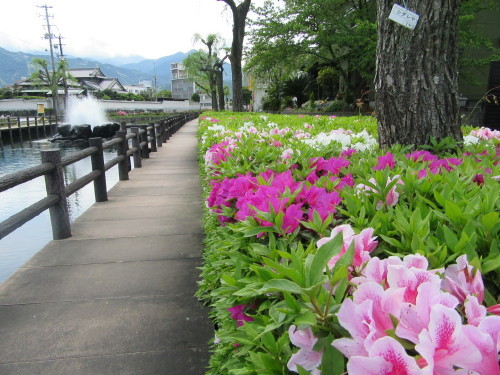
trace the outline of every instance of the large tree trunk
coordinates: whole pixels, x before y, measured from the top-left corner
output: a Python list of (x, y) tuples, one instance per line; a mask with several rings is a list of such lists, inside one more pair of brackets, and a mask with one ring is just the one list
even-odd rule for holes
[(223, 82), (223, 71), (221, 70), (217, 70), (216, 74), (217, 80), (217, 89), (218, 93), (219, 109), (224, 111), (225, 107), (224, 89)]
[(233, 0), (222, 0), (231, 8), (233, 16), (233, 36), (230, 59), (232, 71), (233, 110), (233, 111), (240, 112), (244, 111), (242, 84), (242, 57), (243, 43), (245, 32), (245, 25), (246, 17), (250, 7), (251, 0), (243, 0), (237, 7)]
[(376, 100), (376, 109), (378, 122), (379, 142), (381, 147), (390, 146), (395, 144), (414, 145), (428, 144), (430, 137), (441, 139), (449, 136), (461, 140), (459, 119), (458, 92), (458, 18), (460, 0), (408, 0), (408, 8), (421, 16), (415, 30), (410, 30), (388, 19), (394, 0), (378, 0), (378, 30), (377, 63), (375, 80)]

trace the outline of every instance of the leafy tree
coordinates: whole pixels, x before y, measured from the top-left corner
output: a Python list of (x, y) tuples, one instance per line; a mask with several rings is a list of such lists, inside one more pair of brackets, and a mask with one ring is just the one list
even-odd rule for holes
[(458, 75), (459, 57), (458, 40), (459, 0), (414, 0), (409, 4), (414, 12), (421, 15), (415, 30), (407, 29), (387, 18), (394, 3), (392, 0), (377, 0), (378, 8), (378, 26), (377, 67), (375, 83), (379, 141), (381, 147), (390, 146), (394, 144), (415, 145), (427, 144), (432, 136), (438, 140), (449, 137), (459, 140), (461, 136), (459, 121), (458, 94)]
[(246, 106), (248, 106), (250, 103), (252, 99), (252, 92), (249, 88), (245, 86), (242, 90), (243, 92), (243, 104)]
[(12, 99), (14, 96), (14, 94), (12, 90), (7, 88), (0, 88), (0, 99)]
[(194, 93), (191, 98), (191, 101), (198, 103), (200, 102), (200, 98), (201, 99), (199, 94), (198, 93)]
[(374, 0), (347, 1), (343, 0), (283, 0), (283, 2), (266, 1), (263, 7), (255, 9), (258, 16), (254, 22), (250, 38), (252, 46), (249, 52), (249, 67), (265, 69), (277, 61), (287, 64), (292, 71), (307, 71), (314, 66), (319, 70), (324, 67), (329, 67), (338, 72), (342, 94), (352, 99), (358, 97), (361, 90), (372, 81), (375, 65), (376, 35), (376, 4)]
[(165, 90), (160, 90), (157, 94), (159, 98), (172, 98), (172, 92), (169, 90), (163, 89)]
[(494, 43), (483, 34), (483, 30), (478, 30), (476, 25), (477, 15), (481, 11), (500, 10), (500, 2), (493, 0), (462, 0), (460, 4), (459, 23), (459, 29), (460, 77), (466, 80), (474, 83), (477, 71), (489, 66), (490, 61), (500, 60), (500, 48), (495, 47)]
[(189, 55), (182, 63), (186, 68), (188, 73), (188, 77), (194, 82), (196, 86), (211, 97), (213, 110), (224, 109), (223, 81), (222, 78), (223, 66), (225, 58), (221, 59), (217, 56), (223, 50), (222, 46), (224, 42), (222, 38), (216, 34), (210, 34), (206, 37), (203, 37), (199, 34), (195, 34), (193, 38), (195, 42), (200, 42), (205, 46), (207, 50), (199, 50), (194, 53)]
[(242, 69), (243, 43), (245, 34), (246, 18), (251, 4), (251, 0), (243, 0), (237, 5), (234, 0), (216, 0), (218, 1), (222, 1), (230, 7), (233, 15), (233, 38), (229, 57), (232, 69), (233, 107), (233, 111), (240, 112), (244, 110), (243, 101), (243, 93), (242, 89), (243, 85), (242, 81)]
[(56, 118), (58, 115), (58, 101), (57, 103), (59, 85), (64, 87), (66, 99), (68, 95), (67, 86), (67, 81), (73, 78), (69, 75), (66, 61), (62, 60), (59, 61), (56, 68), (51, 72), (49, 69), (48, 61), (42, 58), (35, 58), (31, 61), (38, 70), (31, 75), (31, 79), (35, 84), (49, 87), (52, 94), (53, 108)]

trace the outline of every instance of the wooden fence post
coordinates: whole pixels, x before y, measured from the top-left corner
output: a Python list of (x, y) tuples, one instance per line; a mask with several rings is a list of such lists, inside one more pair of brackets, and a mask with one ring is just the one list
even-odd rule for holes
[(148, 134), (147, 125), (140, 125), (141, 130), (144, 132), (140, 132), (140, 138), (142, 146), (141, 149), (141, 155), (143, 159), (148, 159), (149, 157), (148, 137)]
[(140, 139), (139, 128), (137, 127), (133, 127), (131, 128), (131, 132), (135, 135), (132, 139), (132, 147), (136, 149), (134, 153), (133, 154), (134, 164), (134, 168), (141, 168), (142, 166), (141, 154)]
[(42, 126), (43, 130), (44, 138), (47, 138), (47, 135), (45, 123), (45, 116), (46, 115), (42, 114)]
[(10, 145), (13, 146), (13, 135), (11, 122), (10, 115), (7, 119), (8, 123), (9, 134), (10, 138)]
[(150, 137), (152, 138), (151, 143), (151, 152), (157, 152), (156, 133), (155, 128), (155, 124), (153, 123), (149, 123), (149, 127), (148, 125), (149, 130), (148, 132)]
[(59, 150), (42, 150), (41, 155), (42, 163), (49, 162), (54, 164), (55, 170), (45, 175), (46, 190), (48, 195), (52, 194), (58, 196), (59, 199), (57, 204), (49, 208), (53, 237), (54, 241), (71, 237), (71, 229), (68, 210), (68, 206), (65, 191), (63, 172), (61, 162), (61, 158)]
[(108, 200), (107, 195), (107, 190), (105, 172), (103, 151), (102, 142), (102, 138), (98, 137), (89, 138), (89, 143), (90, 147), (97, 147), (98, 151), (91, 155), (92, 170), (97, 170), (101, 171), (100, 176), (94, 180), (94, 188), (95, 198), (96, 202), (102, 202)]
[(157, 148), (160, 147), (162, 147), (162, 124), (161, 122), (157, 124), (156, 123), (154, 124), (155, 130), (156, 144)]
[(23, 145), (23, 139), (21, 125), (21, 121), (19, 116), (17, 117), (17, 121), (19, 132), (19, 134), (21, 146)]
[(37, 140), (39, 140), (40, 139), (38, 125), (38, 117), (36, 116), (34, 117), (35, 127)]
[(30, 144), (32, 141), (31, 132), (30, 125), (29, 116), (26, 117), (27, 125), (28, 137)]
[(120, 181), (129, 180), (128, 171), (129, 173), (129, 158), (127, 154), (129, 148), (128, 145), (128, 141), (126, 138), (127, 132), (122, 130), (116, 132), (115, 137), (121, 138), (122, 142), (118, 146), (117, 152), (118, 156), (123, 155), (124, 159), (118, 164), (119, 178)]

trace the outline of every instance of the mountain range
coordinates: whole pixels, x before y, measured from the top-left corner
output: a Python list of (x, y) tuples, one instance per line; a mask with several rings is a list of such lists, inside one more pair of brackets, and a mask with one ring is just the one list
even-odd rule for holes
[[(129, 58), (122, 58), (108, 59), (101, 62), (95, 59), (87, 58), (73, 57), (67, 56), (66, 59), (70, 69), (99, 67), (104, 74), (108, 77), (117, 78), (123, 84), (137, 84), (141, 81), (152, 81), (154, 76), (156, 76), (157, 89), (171, 89), (171, 81), (172, 77), (171, 68), (171, 63), (181, 62), (191, 53), (196, 51), (192, 50), (186, 53), (181, 52), (156, 59), (145, 59), (141, 60), (139, 56), (134, 56), (132, 60)], [(33, 73), (34, 69), (32, 63), (33, 58), (43, 58), (50, 62), (50, 55), (38, 53), (12, 52), (0, 47), (0, 87), (12, 84), (24, 77), (28, 77)], [(230, 66), (226, 66), (224, 73), (224, 81), (231, 81), (231, 73)], [(139, 61), (131, 63), (127, 61)]]

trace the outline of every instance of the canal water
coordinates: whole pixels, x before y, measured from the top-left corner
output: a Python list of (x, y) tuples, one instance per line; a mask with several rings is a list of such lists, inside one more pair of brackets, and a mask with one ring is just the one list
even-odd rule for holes
[[(47, 210), (41, 214), (0, 240), (0, 284), (4, 281), (52, 239), (52, 232), (49, 211)], [(40, 150), (60, 148), (62, 157), (80, 150), (85, 146), (63, 146), (46, 141), (37, 141), (30, 143), (26, 142), (22, 145), (5, 146), (3, 151), (0, 150), (0, 177), (41, 163)], [(3, 221), (46, 196), (44, 177), (43, 176), (0, 193), (0, 222)], [(95, 202), (93, 184), (91, 183), (72, 195), (68, 199), (70, 218), (72, 222)], [(91, 161), (89, 157), (64, 168), (64, 177), (66, 185), (83, 176), (91, 171)], [(106, 172), (106, 178), (108, 190), (115, 185), (118, 180), (118, 174), (117, 165)], [(113, 159), (116, 155), (116, 151), (111, 149), (104, 151), (105, 162)]]

